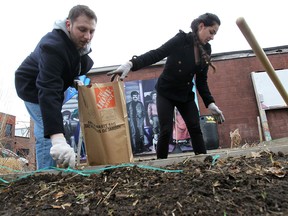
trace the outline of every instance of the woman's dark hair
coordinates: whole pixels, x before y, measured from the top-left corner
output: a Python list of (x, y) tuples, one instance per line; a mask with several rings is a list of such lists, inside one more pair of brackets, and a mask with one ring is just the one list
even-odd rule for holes
[(95, 20), (97, 24), (97, 17), (93, 10), (91, 10), (88, 6), (84, 5), (77, 5), (73, 7), (69, 12), (68, 19), (70, 19), (72, 23), (73, 23), (79, 16), (84, 15), (90, 18)]
[(200, 43), (197, 32), (198, 32), (198, 27), (200, 23), (203, 23), (205, 27), (206, 26), (212, 26), (216, 24), (221, 25), (221, 22), (217, 15), (210, 13), (206, 13), (201, 15), (200, 16), (192, 21), (191, 25), (192, 33), (194, 41), (198, 47), (200, 51), (201, 61), (207, 64), (213, 68), (214, 72), (216, 72), (216, 68), (211, 62), (211, 58), (201, 43)]

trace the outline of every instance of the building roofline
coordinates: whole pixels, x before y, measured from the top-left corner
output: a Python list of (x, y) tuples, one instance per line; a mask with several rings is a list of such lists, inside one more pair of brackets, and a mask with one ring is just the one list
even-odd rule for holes
[[(255, 56), (254, 50), (250, 49), (248, 50), (243, 50), (227, 52), (217, 53), (211, 55), (212, 62), (213, 61), (217, 61), (235, 59)], [(288, 53), (288, 45), (283, 45), (281, 46), (271, 47), (267, 48), (263, 48), (263, 51), (268, 55), (283, 53)], [(88, 74), (101, 73), (112, 71), (118, 68), (121, 65), (113, 65), (111, 66), (107, 66), (92, 68), (88, 73)], [(164, 65), (166, 62), (166, 58), (162, 60), (148, 67), (155, 67)]]
[[(249, 57), (254, 57), (255, 55), (254, 51), (251, 49), (249, 50), (244, 50), (228, 52), (218, 53), (212, 54), (211, 59), (212, 57), (212, 61), (225, 60), (229, 59), (233, 59)], [(280, 46), (265, 48), (263, 48), (263, 50), (267, 55), (283, 53), (288, 53), (288, 45), (282, 45), (284, 46)]]
[[(93, 68), (87, 73), (91, 74), (96, 73), (100, 73), (112, 71), (118, 68), (121, 65), (113, 65), (111, 66), (105, 66), (101, 67)], [(161, 66), (165, 64), (166, 60), (167, 59), (164, 59), (150, 66), (149, 67)]]

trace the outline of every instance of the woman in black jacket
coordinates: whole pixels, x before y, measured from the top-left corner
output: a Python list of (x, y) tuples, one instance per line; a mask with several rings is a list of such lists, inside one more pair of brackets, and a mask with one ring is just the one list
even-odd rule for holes
[(107, 75), (112, 75), (112, 80), (119, 74), (120, 80), (124, 80), (130, 70), (135, 71), (139, 69), (155, 63), (167, 57), (166, 63), (163, 72), (158, 79), (155, 87), (157, 92), (157, 108), (160, 127), (160, 133), (157, 145), (157, 159), (167, 158), (168, 154), (169, 141), (173, 130), (173, 120), (174, 108), (177, 107), (185, 122), (191, 138), (194, 152), (196, 154), (206, 154), (206, 149), (200, 127), (199, 112), (194, 100), (195, 94), (192, 90), (194, 76), (197, 89), (205, 105), (213, 114), (219, 123), (224, 122), (224, 117), (221, 110), (215, 105), (215, 101), (210, 92), (207, 81), (207, 75), (209, 66), (216, 70), (213, 64), (210, 62), (211, 48), (209, 41), (213, 40), (221, 23), (219, 18), (215, 14), (205, 13), (192, 21), (191, 27), (192, 32), (186, 33), (181, 31), (157, 49), (148, 52), (139, 56), (135, 56), (129, 61), (119, 67), (114, 71), (108, 72)]
[(87, 55), (91, 52), (90, 43), (93, 37), (97, 22), (97, 18), (94, 12), (88, 7), (84, 5), (78, 5), (73, 7), (70, 11), (67, 19), (55, 22), (53, 31), (46, 34), (40, 41), (34, 50), (22, 63), (16, 71), (15, 76), (15, 85), (18, 96), (23, 100), (28, 111), (34, 122), (34, 132), (36, 140), (36, 157), (37, 169), (45, 168), (56, 165), (56, 162), (65, 166), (75, 167), (75, 154), (73, 148), (67, 144), (64, 135), (63, 119), (61, 111), (64, 97), (64, 93), (67, 88), (75, 84), (81, 84), (77, 77), (85, 74), (90, 70), (93, 65), (93, 60)]

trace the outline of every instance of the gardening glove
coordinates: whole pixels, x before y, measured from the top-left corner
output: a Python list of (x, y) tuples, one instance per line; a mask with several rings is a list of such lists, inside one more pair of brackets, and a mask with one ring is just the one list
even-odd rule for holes
[(74, 86), (77, 91), (79, 86), (83, 86), (84, 84), (81, 80), (77, 79), (74, 79)]
[(76, 157), (74, 150), (69, 144), (67, 144), (66, 140), (63, 134), (56, 134), (51, 136), (51, 140), (52, 146), (50, 150), (50, 154), (53, 159), (55, 160), (57, 164), (62, 165), (66, 168), (69, 166), (69, 167), (73, 168), (75, 167)]
[(211, 112), (215, 119), (217, 123), (221, 124), (222, 123), (225, 121), (224, 115), (223, 115), (221, 110), (214, 104), (216, 103), (210, 103), (208, 106), (208, 108)]
[(108, 76), (112, 75), (111, 79), (111, 83), (112, 82), (118, 74), (120, 76), (120, 80), (123, 81), (127, 76), (129, 72), (133, 66), (132, 62), (130, 61), (129, 61), (125, 63), (120, 66), (115, 70), (107, 73), (107, 77)]

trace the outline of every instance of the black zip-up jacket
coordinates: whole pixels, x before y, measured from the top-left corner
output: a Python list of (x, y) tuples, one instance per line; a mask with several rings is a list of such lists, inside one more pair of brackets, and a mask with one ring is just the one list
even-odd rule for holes
[(49, 138), (51, 134), (64, 133), (63, 122), (63, 118), (61, 113), (65, 90), (70, 86), (73, 86), (74, 79), (78, 76), (86, 74), (90, 70), (93, 65), (93, 61), (87, 54), (80, 57), (79, 51), (78, 51), (73, 43), (63, 31), (59, 29), (54, 29), (53, 31), (46, 34), (40, 41), (33, 52), (25, 59), (16, 71), (15, 76), (15, 85), (18, 96), (25, 101), (35, 103), (40, 105), (44, 127), (44, 137)]
[[(196, 65), (195, 61), (194, 44), (192, 32), (186, 33), (180, 30), (176, 35), (160, 47), (158, 49), (152, 50), (140, 56), (135, 56), (130, 60), (133, 64), (132, 71), (135, 71), (139, 69), (155, 63), (167, 57), (166, 63), (163, 72), (159, 77), (155, 87), (158, 93), (163, 96), (174, 101), (185, 102), (190, 100), (194, 100), (195, 96), (194, 92), (192, 91), (193, 85), (192, 80), (196, 74), (195, 81), (196, 87), (206, 107), (211, 103), (215, 102), (210, 92), (207, 81), (208, 64), (203, 63), (200, 65)], [(211, 53), (211, 47), (208, 42), (205, 46), (205, 48), (210, 56)]]

